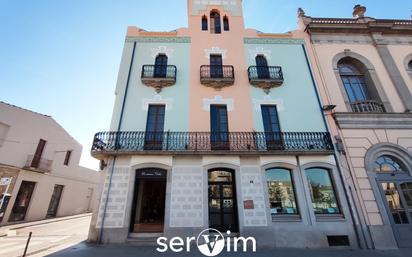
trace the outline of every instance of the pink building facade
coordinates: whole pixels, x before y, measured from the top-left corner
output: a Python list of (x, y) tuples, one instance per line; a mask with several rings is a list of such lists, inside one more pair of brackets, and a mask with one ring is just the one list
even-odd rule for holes
[(115, 93), (115, 100), (110, 131), (96, 133), (91, 154), (100, 160), (106, 176), (97, 218), (91, 229), (90, 239), (108, 243), (140, 242), (155, 241), (160, 236), (195, 236), (207, 227), (224, 232), (229, 230), (236, 235), (256, 237), (259, 247), (307, 247), (311, 248), (335, 246), (350, 248), (360, 247), (355, 226), (357, 219), (343, 181), (316, 86), (309, 57), (311, 53), (303, 32), (272, 34), (244, 28), (242, 1), (188, 0), (188, 27), (168, 32), (149, 32), (136, 27), (128, 27)]

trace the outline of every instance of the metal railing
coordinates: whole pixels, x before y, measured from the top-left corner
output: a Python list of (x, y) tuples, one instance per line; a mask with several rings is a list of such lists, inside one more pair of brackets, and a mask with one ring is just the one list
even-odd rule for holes
[(281, 83), (283, 82), (283, 75), (282, 70), (280, 66), (250, 66), (248, 69), (248, 73), (249, 81), (258, 80), (266, 80), (275, 81)]
[(232, 152), (268, 152), (279, 151), (302, 152), (328, 152), (334, 149), (329, 133), (325, 132), (282, 132), (276, 133), (254, 132), (157, 132), (132, 131), (123, 131), (121, 132), (100, 132), (95, 134), (91, 152), (95, 154), (107, 152), (123, 152), (128, 153), (152, 151), (183, 152), (202, 152), (202, 153), (219, 151)]
[(28, 169), (43, 172), (50, 172), (51, 170), (52, 165), (53, 161), (32, 155), (28, 155), (26, 162), (24, 166), (24, 169)]
[(350, 105), (351, 107), (353, 112), (375, 112), (379, 113), (386, 112), (384, 105), (382, 103), (375, 100), (363, 100), (365, 101), (361, 101), (351, 102)]
[(221, 79), (234, 80), (234, 67), (231, 65), (202, 65), (200, 68), (200, 77), (201, 81), (206, 79), (207, 80), (215, 79), (217, 80)]
[(143, 65), (142, 69), (141, 78), (144, 79), (157, 79), (161, 78), (176, 80), (177, 69), (175, 65)]

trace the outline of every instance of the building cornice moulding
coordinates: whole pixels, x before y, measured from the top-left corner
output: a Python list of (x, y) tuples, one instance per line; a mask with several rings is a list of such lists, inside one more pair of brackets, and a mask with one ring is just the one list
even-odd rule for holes
[(412, 113), (334, 113), (334, 118), (338, 125), (342, 129), (412, 129)]
[(247, 44), (294, 44), (303, 45), (304, 43), (304, 39), (292, 38), (244, 38), (244, 43)]
[(133, 37), (128, 36), (127, 38), (126, 36), (126, 42), (132, 42), (151, 43), (191, 43), (191, 38), (189, 37), (137, 37), (131, 36)]

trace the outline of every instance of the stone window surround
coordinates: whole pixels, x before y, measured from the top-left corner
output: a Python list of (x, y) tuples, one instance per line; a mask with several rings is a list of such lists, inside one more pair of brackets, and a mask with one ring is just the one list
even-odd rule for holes
[[(272, 225), (276, 225), (273, 222), (285, 221), (290, 222), (302, 222), (304, 217), (309, 217), (312, 224), (319, 222), (325, 222), (344, 221), (350, 215), (346, 213), (347, 207), (341, 199), (344, 195), (343, 187), (340, 180), (336, 166), (322, 162), (313, 162), (302, 165), (300, 167), (289, 163), (278, 162), (274, 162), (263, 165), (261, 169), (266, 207), (268, 214), (268, 220), (272, 220)], [(280, 215), (277, 217), (272, 218), (270, 214), (269, 198), (266, 177), (266, 170), (272, 168), (277, 168), (275, 167), (289, 169), (291, 172), (292, 179), (294, 186), (294, 191), (297, 204), (298, 214), (291, 217), (286, 216), (288, 215)], [(337, 202), (342, 214), (330, 215), (316, 215), (314, 212), (310, 193), (309, 184), (304, 171), (311, 168), (319, 168), (328, 169), (334, 189)]]
[(411, 79), (412, 81), (412, 69), (409, 68), (409, 63), (412, 62), (412, 53), (411, 53), (407, 55), (404, 60), (404, 64), (405, 68)]
[(370, 61), (365, 57), (359, 54), (352, 51), (344, 51), (335, 55), (332, 60), (332, 65), (341, 93), (344, 98), (344, 101), (348, 112), (352, 112), (352, 108), (340, 75), (338, 67), (338, 63), (342, 58), (349, 57), (356, 59), (363, 64), (364, 64), (367, 69), (374, 86), (387, 112), (392, 112), (393, 109), (385, 92), (374, 67)]
[(383, 155), (390, 155), (395, 157), (399, 159), (406, 166), (409, 172), (412, 177), (412, 155), (404, 148), (398, 145), (391, 143), (379, 143), (370, 147), (367, 151), (365, 155), (365, 167), (369, 180), (371, 184), (372, 188), (384, 225), (391, 227), (390, 217), (386, 210), (385, 203), (382, 198), (378, 183), (376, 179), (380, 175), (373, 171), (374, 164), (377, 158)]

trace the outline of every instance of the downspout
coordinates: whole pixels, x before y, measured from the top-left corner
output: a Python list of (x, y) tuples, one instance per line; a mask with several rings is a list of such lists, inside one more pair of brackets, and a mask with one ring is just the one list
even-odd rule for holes
[[(359, 222), (360, 219), (357, 212), (355, 214), (356, 207), (353, 203), (353, 199), (351, 198), (351, 194), (346, 186), (346, 182), (345, 182), (339, 160), (337, 156), (337, 152), (336, 147), (333, 147), (333, 154), (341, 181), (342, 181), (345, 194), (346, 201), (348, 202), (350, 214), (353, 222), (354, 231), (355, 233), (358, 246), (362, 249), (366, 244), (366, 240), (362, 230), (361, 231), (363, 236), (363, 240), (361, 240), (358, 229), (355, 223), (359, 223), (361, 225)], [(304, 43), (302, 46), (308, 68), (309, 69), (312, 82), (317, 98), (318, 105), (320, 110), (322, 114), (322, 119), (327, 130), (330, 131), (330, 128), (323, 113), (322, 104), (321, 105), (320, 95), (316, 86), (316, 82), (313, 75), (312, 70), (307, 53)], [(350, 186), (349, 189), (350, 191)]]
[[(117, 153), (118, 149), (117, 150), (118, 143), (118, 132), (120, 132), (121, 127), (123, 119), (123, 117), (128, 90), (131, 74), (134, 59), (136, 44), (136, 40), (133, 45), (131, 60), (129, 68), (127, 80), (121, 109), (119, 121), (117, 129), (117, 134), (115, 138), (115, 150)], [(105, 201), (104, 209), (102, 219), (100, 233), (99, 237), (98, 244), (101, 244), (102, 242), (104, 230), (104, 224), (109, 196), (112, 183), (112, 179), (115, 165), (117, 157), (116, 155), (117, 154), (113, 155), (113, 160), (111, 169), (110, 174), (108, 187), (107, 191), (107, 195)]]

